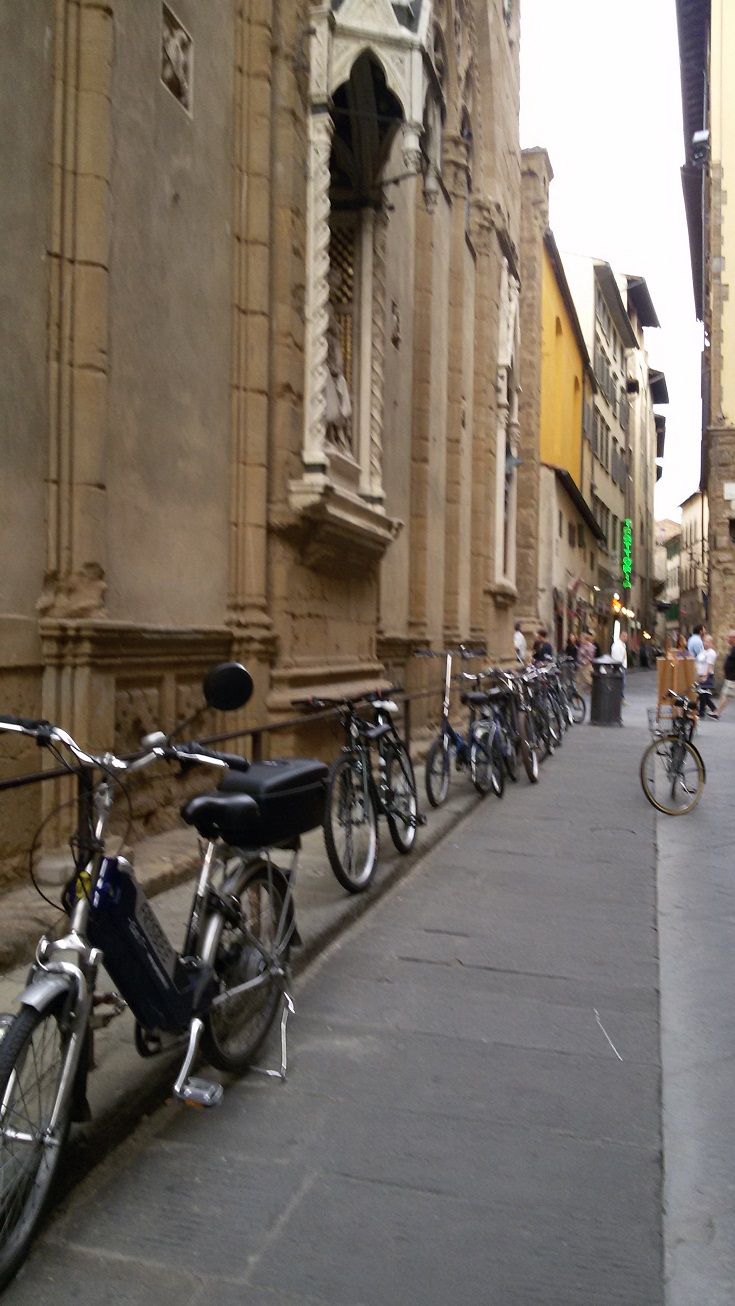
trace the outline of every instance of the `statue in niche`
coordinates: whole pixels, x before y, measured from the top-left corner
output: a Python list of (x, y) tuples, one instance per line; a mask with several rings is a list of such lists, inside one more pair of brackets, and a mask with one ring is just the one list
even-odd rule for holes
[(329, 276), (330, 293), (326, 334), (327, 344), (327, 371), (325, 419), (327, 440), (346, 453), (352, 454), (352, 404), (345, 374), (339, 324), (335, 307), (335, 296), (340, 283), (340, 272), (333, 268)]

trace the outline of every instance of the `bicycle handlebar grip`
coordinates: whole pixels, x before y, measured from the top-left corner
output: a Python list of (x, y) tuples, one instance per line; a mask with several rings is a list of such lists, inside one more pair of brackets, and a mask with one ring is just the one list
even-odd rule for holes
[(194, 754), (191, 761), (196, 763), (197, 757), (209, 758), (217, 762), (222, 762), (231, 769), (241, 771), (246, 771), (250, 769), (251, 764), (249, 760), (239, 755), (218, 751), (198, 744), (193, 741), (187, 744), (179, 746), (171, 755), (186, 762), (186, 756), (182, 759), (180, 755), (189, 753)]
[(33, 719), (18, 717), (10, 715), (0, 715), (0, 726), (4, 724), (11, 725), (30, 731), (34, 731), (47, 730), (51, 729), (51, 723), (43, 719)]

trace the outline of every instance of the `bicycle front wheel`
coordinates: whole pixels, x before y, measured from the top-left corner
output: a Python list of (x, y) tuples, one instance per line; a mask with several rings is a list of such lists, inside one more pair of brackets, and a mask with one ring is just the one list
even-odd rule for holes
[(378, 847), (378, 825), (372, 790), (368, 776), (363, 774), (362, 761), (356, 755), (342, 754), (331, 766), (328, 779), (324, 821), (325, 845), (330, 865), (339, 883), (349, 892), (358, 893), (367, 889), (376, 870)]
[(428, 801), (435, 808), (441, 805), (446, 799), (449, 790), (451, 764), (450, 743), (446, 735), (441, 735), (433, 741), (426, 758), (425, 771), (425, 782)]
[(70, 1125), (73, 1101), (73, 1074), (64, 1075), (69, 1057), (73, 1055), (70, 1030), (63, 1015), (65, 1000), (61, 998), (43, 1012), (26, 1007), (16, 1016), (0, 1046), (0, 1291), (7, 1284), (24, 1260), (50, 1194)]
[(505, 774), (503, 759), (495, 738), (491, 736), (490, 731), (481, 729), (473, 735), (470, 750), (470, 766), (472, 781), (477, 791), (482, 797), (492, 789), (499, 798), (504, 794)]
[(283, 992), (283, 982), (295, 926), (293, 909), (285, 877), (278, 869), (263, 863), (250, 870), (243, 867), (241, 884), (230, 880), (225, 897), (234, 910), (226, 916), (214, 912), (205, 927), (202, 955), (214, 968), (219, 984), (219, 991), (205, 1017), (203, 1047), (208, 1060), (218, 1069), (225, 1071), (241, 1071), (249, 1065), (262, 1044), (276, 1016)]
[(586, 703), (584, 697), (575, 691), (570, 696), (570, 705), (574, 724), (583, 724), (586, 714)]
[(520, 716), (519, 723), (520, 748), (521, 758), (530, 783), (537, 783), (539, 778), (539, 766), (538, 749), (534, 737), (529, 737), (528, 719), (525, 713)]
[(646, 750), (641, 761), (640, 776), (643, 789), (648, 801), (661, 813), (673, 815), (683, 815), (692, 810), (698, 802), (703, 791), (705, 779), (704, 767), (701, 757), (694, 746), (676, 736), (665, 736), (653, 741)]
[(386, 805), (386, 815), (389, 832), (396, 849), (403, 854), (409, 853), (416, 839), (418, 816), (418, 806), (416, 782), (411, 761), (407, 751), (403, 744), (388, 738), (383, 745), (386, 767), (386, 779), (389, 795)]

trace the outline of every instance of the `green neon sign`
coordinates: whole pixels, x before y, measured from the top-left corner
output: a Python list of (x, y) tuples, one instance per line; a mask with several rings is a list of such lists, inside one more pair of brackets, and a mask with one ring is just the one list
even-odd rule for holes
[(632, 580), (632, 523), (631, 519), (625, 519), (622, 530), (622, 579), (624, 588), (630, 589)]

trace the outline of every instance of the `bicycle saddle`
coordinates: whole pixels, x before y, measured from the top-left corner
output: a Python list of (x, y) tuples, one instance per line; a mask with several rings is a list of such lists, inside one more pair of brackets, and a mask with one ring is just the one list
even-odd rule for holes
[(193, 826), (204, 839), (211, 840), (222, 838), (226, 843), (239, 847), (251, 846), (260, 842), (254, 837), (260, 824), (260, 808), (254, 798), (245, 794), (206, 793), (192, 798), (181, 808), (181, 816), (185, 823)]

